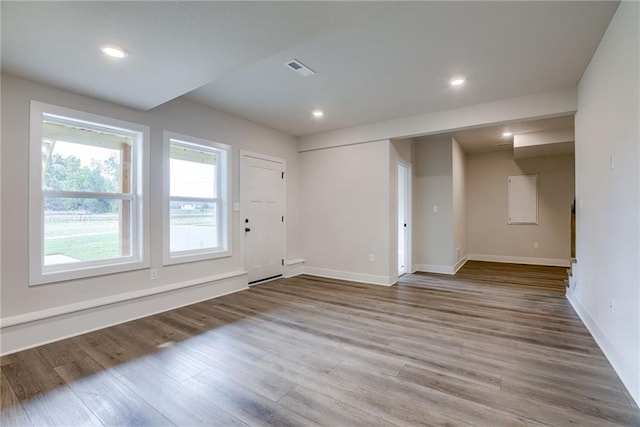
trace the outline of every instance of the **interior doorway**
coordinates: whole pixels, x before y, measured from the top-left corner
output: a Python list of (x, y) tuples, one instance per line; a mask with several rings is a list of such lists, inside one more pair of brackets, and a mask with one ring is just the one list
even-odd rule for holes
[(240, 191), (241, 213), (241, 234), (243, 238), (245, 254), (245, 267), (248, 273), (248, 281), (250, 285), (281, 276), (283, 272), (285, 231), (284, 223), (285, 189), (285, 164), (284, 160), (240, 150)]
[(410, 231), (411, 209), (411, 170), (409, 164), (399, 161), (397, 165), (398, 177), (397, 176), (398, 190), (397, 188), (398, 212), (397, 216), (398, 220), (397, 228), (398, 226), (398, 276), (412, 271), (411, 264), (411, 235)]

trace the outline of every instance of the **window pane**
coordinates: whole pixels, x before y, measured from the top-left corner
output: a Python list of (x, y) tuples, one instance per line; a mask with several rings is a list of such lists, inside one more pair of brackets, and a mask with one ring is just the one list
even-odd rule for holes
[(217, 157), (215, 153), (205, 152), (180, 146), (171, 146), (170, 171), (170, 196), (202, 198), (217, 198), (215, 186), (216, 164)]
[(103, 199), (59, 197), (45, 197), (44, 224), (44, 266), (109, 259), (131, 255), (130, 201)]
[(57, 191), (74, 191), (126, 193), (130, 193), (129, 171), (131, 166), (130, 151), (132, 137), (117, 134), (79, 128), (64, 124), (44, 122), (43, 127), (42, 153), (43, 177), (43, 189)]
[(217, 248), (219, 244), (216, 220), (217, 205), (212, 202), (206, 203), (194, 201), (193, 202), (173, 201), (170, 204), (170, 251), (173, 252)]

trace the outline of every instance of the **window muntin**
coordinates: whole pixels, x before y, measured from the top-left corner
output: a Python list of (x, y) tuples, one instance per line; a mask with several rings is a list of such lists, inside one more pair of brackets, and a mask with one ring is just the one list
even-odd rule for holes
[(146, 225), (143, 221), (142, 167), (143, 148), (148, 142), (148, 128), (107, 118), (40, 103), (33, 101), (32, 106), (31, 129), (32, 151), (30, 189), (30, 284), (37, 284), (130, 270), (148, 265), (145, 259)]
[(228, 240), (228, 200), (229, 186), (228, 165), (230, 148), (225, 145), (190, 137), (165, 132), (165, 144), (168, 160), (165, 191), (168, 192), (165, 204), (167, 211), (165, 215), (165, 264), (169, 264), (207, 259), (230, 255), (230, 246)]

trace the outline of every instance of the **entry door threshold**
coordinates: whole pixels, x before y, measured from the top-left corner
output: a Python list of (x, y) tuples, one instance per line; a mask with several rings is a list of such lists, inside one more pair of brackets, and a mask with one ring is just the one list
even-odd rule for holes
[(257, 280), (249, 282), (248, 285), (250, 286), (273, 280), (277, 279), (282, 277), (282, 274), (278, 274), (278, 275), (273, 276), (262, 279)]

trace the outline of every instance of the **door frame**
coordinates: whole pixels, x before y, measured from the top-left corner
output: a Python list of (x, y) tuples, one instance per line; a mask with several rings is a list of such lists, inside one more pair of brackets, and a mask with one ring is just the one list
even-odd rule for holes
[[(247, 253), (243, 231), (244, 225), (243, 218), (246, 218), (247, 212), (247, 208), (246, 203), (243, 203), (243, 163), (247, 157), (273, 162), (282, 164), (284, 173), (283, 184), (283, 211), (284, 219), (282, 231), (282, 248), (281, 259), (286, 262), (285, 254), (287, 253), (287, 200), (287, 177), (286, 160), (282, 158), (277, 157), (255, 152), (248, 150), (240, 149), (238, 159), (238, 198), (240, 206), (240, 217), (238, 220), (238, 234), (240, 237), (240, 245), (242, 256), (244, 270), (248, 273), (247, 262)], [(284, 264), (280, 270), (282, 275), (284, 275)]]
[[(398, 183), (399, 179), (399, 167), (405, 167), (407, 176), (406, 178), (405, 195), (406, 228), (405, 251), (405, 273), (413, 273), (414, 271), (412, 263), (412, 164), (402, 159), (397, 159), (396, 166), (396, 187), (399, 187)], [(399, 248), (397, 244), (399, 241), (399, 236), (397, 236), (396, 243), (395, 263), (396, 267), (396, 274), (399, 274), (398, 265), (398, 254)], [(396, 222), (395, 226), (397, 227), (399, 223), (398, 213), (399, 203), (399, 198), (397, 193), (396, 196)]]

